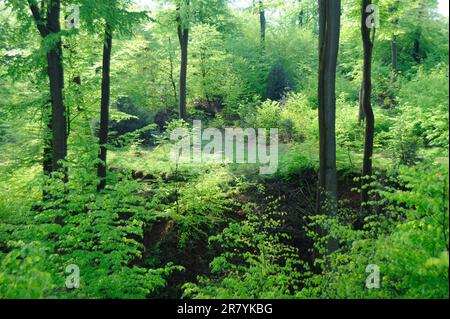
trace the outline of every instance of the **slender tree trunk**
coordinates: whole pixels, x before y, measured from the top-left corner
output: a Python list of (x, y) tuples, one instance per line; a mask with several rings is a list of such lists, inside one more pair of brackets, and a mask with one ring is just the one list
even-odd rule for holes
[(394, 36), (391, 42), (391, 52), (392, 68), (393, 76), (392, 81), (394, 84), (397, 80), (398, 76), (398, 51), (397, 38), (398, 37)]
[(336, 101), (335, 90), (337, 59), (339, 47), (340, 23), (340, 16), (341, 0), (319, 0), (319, 23), (320, 27), (319, 42), (320, 59), (319, 66), (319, 88), (318, 92), (319, 104), (320, 157), (319, 189), (318, 192), (318, 211), (333, 214), (335, 209), (335, 205), (337, 200), (337, 182), (336, 159), (336, 140), (335, 129)]
[[(397, 36), (398, 35), (394, 34), (391, 40), (391, 54), (392, 74), (391, 81), (390, 85), (391, 87), (388, 92), (388, 96), (390, 101), (388, 107), (393, 109), (395, 106), (395, 98), (396, 90), (395, 88), (399, 73), (398, 68), (398, 49)], [(392, 27), (396, 32), (400, 21), (398, 17), (395, 17), (399, 11), (400, 0), (394, 0), (388, 8), (388, 13), (396, 18), (390, 21), (393, 25)]]
[[(398, 51), (397, 36), (398, 35), (394, 34), (391, 40), (391, 54), (392, 74), (392, 78), (391, 83), (393, 86), (396, 82), (398, 77)], [(388, 13), (391, 15), (396, 16), (396, 12), (399, 10), (400, 0), (395, 0), (388, 8)], [(400, 21), (398, 17), (391, 20), (391, 21), (393, 29), (396, 30)]]
[(366, 120), (364, 154), (362, 174), (361, 207), (362, 212), (366, 211), (367, 206), (364, 205), (369, 201), (369, 189), (368, 184), (370, 183), (370, 179), (372, 175), (372, 161), (374, 141), (374, 136), (375, 122), (373, 110), (371, 103), (372, 84), (371, 79), (372, 61), (373, 43), (371, 39), (371, 29), (366, 24), (370, 13), (366, 13), (366, 9), (372, 2), (372, 0), (362, 0), (361, 29), (364, 53), (363, 82), (361, 96), (362, 106)]
[(100, 144), (99, 158), (100, 162), (97, 166), (99, 182), (98, 191), (100, 191), (104, 189), (106, 185), (106, 173), (107, 151), (109, 120), (110, 91), (110, 69), (112, 46), (112, 27), (107, 23), (105, 30), (105, 36), (103, 50), (102, 82), (101, 104), (100, 119), (99, 144)]
[(259, 3), (259, 7), (260, 25), (260, 31), (261, 45), (263, 49), (265, 48), (266, 34), (266, 22), (267, 24), (265, 13), (264, 4), (262, 0), (260, 0)]
[[(71, 133), (71, 129), (72, 123), (73, 118), (71, 114), (71, 110), (70, 105), (67, 105), (67, 137), (69, 137)], [(75, 76), (72, 81), (75, 86), (75, 90), (77, 97), (82, 95), (81, 94), (80, 88), (81, 86), (81, 76)], [(78, 112), (80, 109), (79, 105), (77, 105)], [(77, 98), (77, 103), (78, 103), (78, 99)]]
[(180, 119), (187, 120), (187, 77), (188, 55), (189, 27), (183, 27), (180, 21), (178, 27), (178, 32), (181, 51), (181, 62), (179, 95), (179, 115)]
[(396, 90), (395, 89), (398, 78), (399, 73), (398, 68), (398, 51), (397, 36), (394, 36), (392, 40), (391, 41), (391, 60), (392, 68), (391, 87), (389, 91), (388, 90), (389, 103), (388, 108), (395, 108), (396, 104), (395, 98), (395, 94)]
[(176, 105), (178, 105), (178, 96), (176, 84), (174, 76), (174, 60), (172, 48), (172, 42), (170, 38), (169, 39), (169, 48), (170, 52), (169, 56), (170, 68), (170, 79), (172, 86), (173, 90), (174, 98)]

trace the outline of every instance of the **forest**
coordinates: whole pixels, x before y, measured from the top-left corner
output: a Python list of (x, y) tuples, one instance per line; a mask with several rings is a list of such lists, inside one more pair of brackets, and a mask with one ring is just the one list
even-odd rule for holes
[(442, 12), (443, 0), (12, 0), (0, 0), (0, 299), (449, 299), (449, 72), (448, 12)]

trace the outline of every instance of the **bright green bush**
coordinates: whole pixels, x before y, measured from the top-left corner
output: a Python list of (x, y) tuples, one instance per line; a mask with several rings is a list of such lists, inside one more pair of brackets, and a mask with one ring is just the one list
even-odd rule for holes
[(257, 108), (256, 113), (256, 119), (255, 128), (263, 128), (267, 129), (279, 127), (281, 108), (279, 102), (277, 102), (268, 100), (261, 105), (261, 106)]
[(281, 179), (288, 180), (298, 178), (299, 174), (306, 171), (311, 170), (316, 170), (318, 167), (318, 165), (314, 158), (311, 157), (305, 144), (301, 144), (299, 145), (294, 145), (289, 149), (281, 154), (279, 160), (279, 168), (277, 174)]
[(198, 278), (198, 284), (189, 283), (184, 285), (184, 297), (193, 298), (219, 298), (230, 299), (241, 298), (245, 299), (252, 298), (260, 299), (279, 298), (288, 298), (299, 288), (300, 276), (297, 270), (301, 265), (298, 250), (284, 243), (290, 239), (289, 235), (282, 231), (284, 214), (279, 211), (277, 201), (267, 198), (272, 201), (267, 208), (259, 208), (254, 205), (249, 205), (244, 209), (247, 214), (247, 218), (243, 222), (230, 224), (221, 234), (210, 238), (210, 244), (219, 248), (223, 252), (210, 263), (212, 276)]
[[(448, 101), (449, 101), (448, 88), (449, 84), (448, 73), (448, 65), (439, 65), (430, 71), (426, 71), (422, 68), (419, 69), (416, 76), (409, 81), (404, 81), (399, 92), (399, 100), (402, 114), (406, 121), (415, 125), (417, 129), (418, 136), (422, 138), (427, 145), (448, 148), (449, 142), (449, 114), (448, 110), (449, 106)], [(428, 92), (425, 94), (418, 94), (418, 92)]]
[(33, 299), (44, 298), (52, 296), (52, 292), (55, 287), (54, 275), (48, 261), (49, 255), (44, 248), (39, 246), (39, 243), (34, 242), (15, 249), (3, 256), (0, 253), (0, 299)]
[(312, 102), (303, 94), (299, 93), (291, 93), (289, 96), (281, 112), (281, 121), (290, 121), (294, 124), (292, 128), (287, 128), (284, 132), (285, 135), (292, 136), (293, 140), (298, 142), (302, 142), (306, 140), (314, 141), (318, 140), (318, 129), (317, 110), (313, 106)]
[[(8, 216), (8, 222), (0, 224), (1, 233), (0, 240), (1, 250), (7, 252), (5, 256), (0, 255), (1, 264), (0, 273), (0, 298), (145, 298), (155, 293), (166, 284), (166, 279), (171, 272), (179, 268), (170, 264), (159, 269), (142, 267), (143, 239), (143, 230), (146, 223), (156, 218), (151, 211), (146, 210), (145, 203), (140, 195), (141, 187), (137, 182), (129, 180), (126, 174), (109, 173), (109, 185), (103, 193), (96, 193), (97, 179), (93, 170), (86, 170), (82, 160), (80, 165), (69, 164), (72, 178), (65, 184), (57, 178), (47, 181), (48, 200), (37, 203), (20, 214)], [(77, 265), (80, 270), (80, 287), (76, 289), (66, 289), (65, 283), (66, 277), (65, 269), (69, 265)], [(63, 199), (60, 194), (66, 194)]]
[(184, 247), (190, 243), (202, 239), (206, 240), (211, 233), (220, 225), (227, 221), (226, 213), (231, 211), (234, 206), (234, 202), (231, 197), (239, 190), (233, 186), (233, 178), (224, 167), (220, 168), (216, 167), (212, 172), (202, 174), (202, 176), (195, 178), (184, 183), (175, 183), (171, 185), (167, 185), (158, 190), (164, 197), (167, 192), (174, 194), (174, 202), (162, 207), (161, 217), (167, 217), (175, 220), (179, 235), (179, 246)]
[(402, 118), (398, 118), (388, 134), (389, 138), (388, 148), (390, 151), (392, 157), (397, 165), (413, 165), (417, 160), (419, 150), (421, 146), (421, 141), (417, 133), (417, 128), (414, 123), (408, 122)]
[[(341, 244), (339, 250), (315, 262), (322, 266), (322, 273), (307, 280), (307, 286), (297, 296), (306, 298), (449, 298), (448, 271), (448, 223), (449, 219), (448, 210), (448, 167), (428, 164), (417, 168), (402, 167), (392, 177), (391, 186), (375, 182), (373, 186), (378, 186), (380, 200), (372, 203), (373, 211), (367, 216), (364, 230), (355, 230), (347, 223), (343, 222), (342, 215), (334, 218), (315, 216), (313, 225), (319, 225), (328, 231), (327, 237), (315, 237), (319, 251), (325, 252), (324, 245), (331, 236)], [(370, 265), (376, 265), (380, 268), (381, 284), (379, 289), (366, 289), (365, 282), (369, 275), (365, 269)], [(383, 214), (379, 214), (375, 209), (379, 205), (384, 208)]]

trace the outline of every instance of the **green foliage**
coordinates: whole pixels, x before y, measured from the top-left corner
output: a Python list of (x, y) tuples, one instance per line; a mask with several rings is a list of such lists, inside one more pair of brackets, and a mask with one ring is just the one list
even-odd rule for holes
[(342, 103), (341, 107), (337, 110), (336, 133), (337, 145), (344, 150), (348, 152), (361, 152), (363, 147), (364, 135), (364, 127), (363, 123), (358, 123), (358, 106), (356, 105), (352, 107), (341, 100), (338, 100), (338, 103)]
[(391, 155), (394, 160), (396, 164), (403, 165), (413, 165), (417, 160), (418, 153), (420, 146), (420, 140), (416, 131), (415, 123), (407, 122), (401, 119), (396, 122), (394, 126), (389, 133), (389, 148), (391, 152)]
[[(155, 294), (166, 285), (166, 279), (172, 271), (181, 269), (170, 264), (155, 269), (142, 266), (142, 255), (145, 248), (142, 244), (143, 232), (146, 223), (156, 219), (155, 214), (148, 210), (140, 194), (143, 190), (137, 182), (129, 180), (127, 175), (117, 173), (109, 174), (109, 185), (105, 192), (100, 194), (96, 193), (97, 178), (92, 165), (96, 152), (85, 152), (84, 157), (67, 164), (71, 172), (71, 180), (66, 184), (56, 177), (46, 181), (47, 200), (34, 202), (27, 201), (18, 215), (4, 215), (1, 225), (0, 248), (7, 253), (2, 258), (2, 265), (0, 275), (1, 296), (7, 298), (17, 297), (22, 298), (145, 298)], [(66, 267), (73, 264), (79, 267), (81, 277), (80, 288), (72, 290), (65, 289)], [(81, 143), (74, 148), (82, 149), (87, 146)], [(15, 201), (3, 203), (11, 208)], [(33, 241), (37, 243), (26, 244)]]
[(55, 287), (53, 275), (51, 270), (47, 261), (48, 253), (37, 243), (32, 243), (13, 250), (4, 256), (0, 255), (1, 259), (0, 270), (0, 299), (35, 299), (44, 298), (50, 296), (51, 292)]
[[(319, 251), (325, 252), (324, 246), (331, 237), (340, 242), (339, 250), (315, 262), (322, 266), (322, 274), (314, 276), (307, 280), (307, 287), (299, 293), (299, 297), (314, 298), (448, 298), (449, 291), (448, 278), (448, 167), (427, 164), (416, 168), (403, 167), (392, 177), (395, 187), (374, 182), (380, 200), (371, 203), (373, 213), (378, 205), (385, 208), (382, 214), (372, 214), (366, 218), (364, 230), (355, 230), (342, 218), (349, 215), (343, 212), (335, 217), (316, 216), (312, 225), (319, 225), (329, 233), (326, 237), (315, 238)], [(376, 265), (380, 268), (381, 287), (377, 289), (367, 289), (364, 284), (369, 275), (366, 271), (368, 265)]]
[(311, 157), (307, 150), (305, 150), (308, 144), (301, 144), (293, 147), (287, 151), (281, 154), (279, 161), (279, 165), (280, 167), (277, 173), (278, 176), (283, 179), (286, 180), (296, 179), (300, 173), (310, 170), (316, 170), (318, 167), (317, 163), (314, 158)]
[(284, 214), (278, 211), (277, 201), (268, 198), (269, 204), (267, 208), (259, 208), (253, 205), (243, 208), (247, 215), (243, 222), (230, 224), (220, 235), (211, 237), (209, 241), (211, 245), (220, 247), (223, 252), (210, 263), (212, 276), (198, 278), (198, 284), (189, 283), (184, 286), (184, 296), (189, 298), (250, 299), (289, 298), (298, 288), (300, 276), (297, 270), (301, 265), (297, 250), (285, 243), (290, 239), (289, 235), (282, 231)]
[(189, 72), (190, 76), (190, 80), (193, 84), (190, 88), (190, 94), (193, 99), (205, 98), (209, 101), (218, 97), (223, 98), (226, 104), (235, 104), (242, 95), (242, 88), (243, 84), (237, 72), (231, 67), (233, 58), (226, 52), (223, 36), (215, 27), (207, 24), (197, 24), (192, 29), (192, 43), (190, 49), (190, 53), (192, 57), (192, 62)]
[(292, 121), (294, 126), (291, 131), (285, 131), (285, 134), (289, 134), (292, 135), (294, 140), (298, 142), (306, 141), (313, 142), (318, 141), (318, 130), (317, 111), (314, 107), (314, 105), (307, 96), (301, 93), (293, 93), (290, 94), (282, 111), (281, 116), (282, 120), (288, 120)]
[(225, 222), (227, 219), (225, 214), (231, 211), (234, 205), (231, 196), (235, 194), (236, 189), (231, 186), (232, 178), (225, 169), (215, 167), (214, 172), (204, 173), (200, 178), (195, 178), (183, 184), (176, 183), (167, 187), (162, 189), (162, 191), (175, 193), (175, 203), (166, 206), (160, 216), (168, 216), (176, 221), (179, 233), (179, 245), (182, 247), (187, 245), (191, 242), (207, 237), (219, 225)]
[(267, 129), (274, 128), (279, 128), (279, 134), (282, 141), (289, 142), (295, 141), (298, 142), (303, 142), (307, 139), (314, 142), (318, 136), (316, 116), (318, 112), (312, 108), (308, 99), (302, 94), (289, 94), (286, 99), (283, 105), (279, 102), (268, 100), (260, 104), (256, 105), (252, 103), (242, 107), (241, 116), (246, 119), (245, 126), (257, 128), (263, 128)]
[[(440, 65), (428, 72), (421, 67), (416, 76), (409, 81), (405, 81), (399, 92), (399, 101), (401, 105), (401, 112), (406, 121), (416, 126), (417, 136), (421, 137), (427, 145), (448, 148), (449, 143), (448, 128), (449, 124), (448, 111), (448, 87), (449, 83), (448, 76), (448, 65)], [(427, 92), (427, 94), (422, 94), (418, 95), (417, 92)]]
[[(315, 178), (319, 163), (319, 132), (317, 116), (318, 22), (317, 0), (263, 1), (268, 24), (265, 45), (261, 46), (258, 5), (242, 8), (222, 0), (160, 1), (146, 13), (132, 0), (62, 0), (61, 32), (41, 38), (26, 0), (0, 1), (0, 298), (179, 298), (183, 293), (186, 298), (448, 298), (448, 21), (435, 12), (437, 0), (378, 0), (382, 26), (377, 29), (374, 49), (372, 102), (375, 114), (374, 175), (367, 214), (361, 216), (355, 194), (349, 190), (361, 181), (349, 179), (360, 173), (365, 123), (358, 123), (358, 106), (362, 67), (359, 0), (343, 0), (341, 40), (336, 82), (336, 137), (340, 195), (344, 200), (335, 216), (316, 216), (315, 208)], [(180, 55), (177, 26), (189, 28), (188, 65), (188, 114), (211, 127), (279, 128), (279, 169), (272, 177), (258, 175), (254, 165), (233, 165), (221, 161), (205, 163), (180, 163), (171, 159), (171, 133), (178, 127), (193, 133), (190, 124), (176, 118), (179, 95)], [(61, 38), (65, 79), (63, 92), (68, 124), (67, 183), (59, 171), (51, 177), (43, 175), (43, 153), (52, 132), (48, 122), (51, 110), (47, 70), (47, 53)], [(98, 139), (96, 135), (99, 115), (103, 36), (107, 22), (114, 30), (111, 70), (111, 128), (109, 133), (107, 189), (97, 193)], [(77, 30), (68, 30), (62, 22), (68, 5), (80, 4), (81, 24)], [(381, 272), (381, 289), (366, 290), (367, 265), (378, 265)], [(78, 265), (81, 277), (79, 289), (66, 288), (68, 265)], [(276, 200), (261, 194), (264, 184), (282, 186), (270, 192), (287, 195)], [(393, 77), (391, 44), (395, 41), (398, 49), (398, 77)], [(339, 249), (330, 255), (325, 248), (330, 239), (339, 242)], [(207, 112), (199, 106), (211, 104), (219, 112)], [(303, 230), (303, 214), (311, 224)], [(155, 122), (164, 129), (157, 133)]]
[(291, 89), (291, 84), (287, 74), (283, 66), (280, 62), (277, 62), (272, 68), (269, 74), (267, 81), (267, 86), (265, 94), (265, 98), (276, 101), (280, 101)]
[(281, 107), (279, 102), (269, 101), (265, 101), (261, 106), (257, 108), (256, 113), (256, 118), (255, 127), (268, 129), (275, 128), (279, 126), (279, 120), (281, 111)]

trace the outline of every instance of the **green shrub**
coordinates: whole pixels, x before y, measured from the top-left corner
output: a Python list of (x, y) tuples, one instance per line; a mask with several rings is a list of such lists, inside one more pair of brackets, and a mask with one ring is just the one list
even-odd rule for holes
[(266, 91), (264, 97), (267, 99), (275, 101), (280, 101), (292, 88), (292, 84), (287, 73), (286, 73), (285, 69), (283, 65), (280, 61), (277, 61), (272, 68), (268, 76), (266, 85)]
[(48, 262), (49, 254), (37, 242), (33, 242), (22, 246), (13, 250), (4, 256), (0, 255), (0, 299), (32, 299), (45, 298), (51, 296), (53, 291), (56, 286), (52, 272), (51, 266)]
[[(326, 216), (317, 216), (308, 229), (314, 229), (315, 224), (327, 230), (328, 235), (324, 237), (312, 232), (319, 250), (323, 253), (325, 244), (330, 237), (340, 242), (340, 250), (315, 261), (322, 267), (322, 273), (311, 277), (306, 281), (307, 287), (297, 295), (303, 298), (448, 298), (449, 294), (448, 273), (449, 269), (448, 246), (448, 167), (428, 164), (417, 168), (402, 167), (390, 177), (391, 183), (385, 185), (375, 182), (379, 200), (371, 203), (373, 209), (371, 214), (366, 218), (364, 230), (354, 230), (351, 224), (345, 222), (343, 217), (349, 214), (341, 214), (333, 218)], [(380, 289), (367, 289), (365, 283), (369, 275), (367, 271), (369, 265), (376, 265), (380, 271)], [(378, 204), (384, 209), (384, 214), (377, 214), (375, 210)]]
[(417, 155), (419, 150), (421, 146), (421, 141), (417, 133), (415, 128), (414, 123), (407, 122), (399, 118), (389, 133), (389, 145), (388, 147), (391, 153), (391, 155), (397, 165), (412, 165), (416, 163), (418, 155)]
[(268, 100), (269, 101), (263, 102), (261, 106), (257, 108), (256, 113), (256, 119), (255, 128), (266, 128), (264, 129), (279, 128), (281, 108), (279, 102), (276, 102)]
[(245, 209), (248, 217), (242, 222), (231, 223), (221, 234), (210, 238), (210, 245), (219, 247), (223, 252), (210, 263), (212, 276), (198, 278), (198, 284), (189, 283), (184, 285), (184, 297), (195, 298), (208, 298), (231, 299), (240, 298), (245, 299), (254, 298), (258, 299), (281, 298), (289, 298), (299, 287), (299, 274), (297, 270), (301, 265), (297, 250), (289, 245), (284, 243), (291, 238), (282, 230), (284, 213), (279, 212), (277, 201), (268, 198), (271, 203), (264, 209), (249, 204)]
[[(448, 89), (449, 82), (448, 75), (448, 65), (440, 64), (430, 71), (426, 71), (421, 67), (415, 76), (409, 81), (404, 81), (399, 92), (400, 109), (407, 122), (414, 123), (417, 127), (417, 132), (427, 145), (448, 148), (449, 142), (449, 123), (448, 100), (449, 102)], [(418, 94), (418, 92), (426, 92), (426, 94)]]
[(291, 93), (286, 101), (286, 105), (282, 109), (280, 122), (287, 121), (293, 124), (292, 126), (284, 127), (281, 133), (292, 138), (294, 141), (301, 142), (305, 141), (307, 139), (314, 141), (318, 140), (318, 130), (317, 111), (313, 108), (312, 104), (304, 94)]
[(294, 178), (297, 178), (299, 174), (303, 172), (311, 169), (316, 170), (318, 165), (313, 158), (310, 157), (307, 150), (304, 144), (294, 145), (289, 149), (287, 151), (280, 154), (279, 163), (279, 169), (277, 175), (281, 178), (285, 180), (290, 180)]

